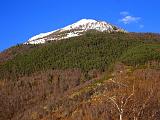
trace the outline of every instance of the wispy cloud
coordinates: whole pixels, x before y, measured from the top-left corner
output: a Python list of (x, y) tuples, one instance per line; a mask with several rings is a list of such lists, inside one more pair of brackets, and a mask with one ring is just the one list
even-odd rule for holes
[(125, 11), (123, 11), (119, 13), (121, 14), (119, 15), (125, 16), (129, 15), (129, 12)]
[(132, 15), (127, 11), (122, 11), (121, 13), (120, 11), (121, 19), (119, 19), (119, 23), (120, 22), (126, 25), (128, 24), (135, 23), (139, 26), (140, 29), (144, 28), (144, 26), (141, 22), (142, 17), (141, 19), (141, 17), (137, 17)]
[(136, 17), (128, 15), (129, 16), (126, 16), (121, 19), (120, 18), (120, 22), (123, 22), (124, 24), (137, 23), (138, 23), (141, 18), (142, 17)]

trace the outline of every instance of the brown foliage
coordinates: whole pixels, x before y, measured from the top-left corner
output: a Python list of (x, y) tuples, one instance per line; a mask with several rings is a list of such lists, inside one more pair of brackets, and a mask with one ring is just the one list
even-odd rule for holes
[[(67, 70), (51, 70), (43, 72), (35, 73), (28, 77), (24, 77), (20, 78), (16, 81), (6, 80), (0, 83), (0, 120), (118, 120), (121, 112), (117, 109), (119, 108), (123, 109), (122, 118), (125, 120), (133, 119), (136, 120), (159, 120), (160, 118), (160, 77), (160, 71), (155, 69), (138, 69), (133, 71), (127, 72), (128, 68), (122, 64), (118, 64), (115, 68), (111, 78), (108, 78), (102, 82), (99, 82), (95, 79), (89, 81), (85, 81), (85, 76), (79, 69)], [(93, 77), (97, 72), (94, 70), (89, 73)]]

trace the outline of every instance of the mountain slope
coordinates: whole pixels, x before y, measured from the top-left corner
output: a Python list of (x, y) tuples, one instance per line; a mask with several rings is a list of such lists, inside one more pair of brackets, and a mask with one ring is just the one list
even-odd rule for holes
[[(96, 120), (119, 120), (119, 116), (122, 115), (122, 118), (127, 120), (129, 119), (152, 120), (160, 120), (160, 103), (159, 101), (160, 91), (159, 87), (160, 83), (160, 70), (147, 68), (141, 69), (136, 69), (131, 66), (126, 66), (122, 64), (117, 64), (113, 72), (104, 74), (99, 77), (95, 76), (94, 79), (87, 80), (84, 73), (77, 69), (59, 70), (52, 70), (41, 72), (35, 73), (28, 76), (19, 77), (17, 81), (10, 80), (0, 81), (0, 111), (0, 120)], [(121, 108), (123, 111), (123, 113), (117, 110), (117, 106)], [(115, 107), (115, 102), (117, 105)], [(124, 103), (126, 102), (124, 107)]]
[(66, 40), (62, 40), (33, 45), (31, 44), (24, 44), (13, 47), (0, 54), (0, 120), (118, 120), (121, 118), (125, 120), (133, 119), (140, 120), (160, 120), (160, 39), (160, 34), (142, 33), (133, 33), (111, 32), (113, 33), (95, 31), (94, 29), (86, 32), (81, 36), (69, 38)]
[(97, 32), (92, 32), (79, 37), (74, 38), (70, 38), (70, 40), (54, 41), (56, 42), (45, 44), (39, 45), (37, 46), (42, 46), (34, 49), (30, 52), (29, 52), (22, 54), (17, 55), (14, 59), (7, 61), (4, 64), (0, 65), (0, 77), (5, 76), (8, 74), (10, 76), (14, 76), (28, 74), (38, 71), (50, 69), (59, 69), (78, 68), (83, 69), (81, 70), (86, 71), (94, 69), (98, 69), (102, 71), (109, 68), (109, 66), (115, 62), (121, 55), (124, 51), (126, 51), (129, 47), (141, 44), (141, 41), (137, 41), (131, 38), (129, 38), (128, 34), (118, 33), (113, 33), (113, 34)]
[[(156, 42), (159, 38), (154, 35), (152, 37), (147, 34), (143, 35), (139, 34), (119, 33), (106, 33), (98, 32), (92, 31), (94, 32), (88, 32), (84, 35), (79, 37), (71, 38), (69, 40), (65, 40), (57, 41), (50, 43), (35, 45), (34, 44), (32, 50), (28, 50), (28, 52), (24, 52), (17, 55), (12, 59), (7, 61), (0, 65), (0, 78), (11, 77), (21, 76), (23, 75), (30, 74), (34, 72), (50, 69), (61, 69), (78, 68), (86, 72), (95, 69), (102, 71), (107, 70), (117, 61), (122, 61), (125, 63), (132, 65), (144, 64), (151, 60), (159, 60), (159, 54), (157, 50), (159, 46), (157, 42), (157, 47), (154, 47), (154, 43), (150, 42), (143, 42), (147, 39), (149, 39)], [(146, 44), (150, 44), (147, 48)], [(28, 46), (27, 44), (22, 46)], [(149, 53), (147, 57), (146, 53)]]
[(28, 40), (25, 44), (35, 44), (44, 43), (48, 41), (51, 41), (64, 39), (78, 36), (82, 35), (87, 31), (91, 30), (95, 30), (103, 32), (105, 31), (108, 32), (125, 32), (124, 30), (119, 28), (104, 21), (98, 21), (90, 19), (83, 19), (71, 25), (69, 25), (63, 28), (49, 32), (45, 33), (42, 33), (33, 37)]

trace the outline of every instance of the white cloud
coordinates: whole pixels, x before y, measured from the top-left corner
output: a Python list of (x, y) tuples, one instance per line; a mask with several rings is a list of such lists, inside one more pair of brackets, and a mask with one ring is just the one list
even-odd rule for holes
[(125, 16), (129, 15), (129, 12), (125, 11), (123, 11), (119, 13), (121, 14), (119, 15)]
[(123, 22), (124, 24), (137, 23), (138, 23), (138, 21), (142, 18), (140, 17), (136, 17), (128, 15), (128, 16), (123, 17), (125, 18), (120, 19), (120, 22)]

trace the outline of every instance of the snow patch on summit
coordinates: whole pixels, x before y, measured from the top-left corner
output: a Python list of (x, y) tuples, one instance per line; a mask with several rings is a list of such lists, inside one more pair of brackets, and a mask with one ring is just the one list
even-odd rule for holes
[(55, 31), (53, 31), (45, 33), (41, 33), (38, 35), (32, 37), (27, 41), (31, 41), (45, 37), (57, 31), (56, 29)]

